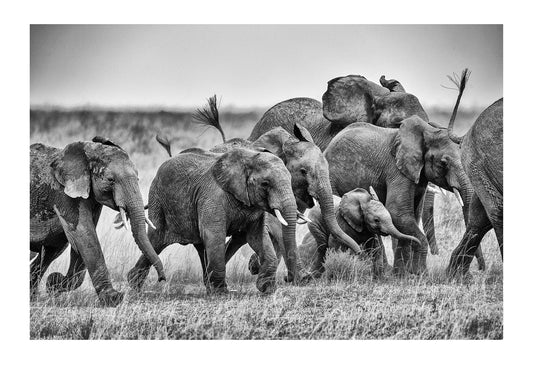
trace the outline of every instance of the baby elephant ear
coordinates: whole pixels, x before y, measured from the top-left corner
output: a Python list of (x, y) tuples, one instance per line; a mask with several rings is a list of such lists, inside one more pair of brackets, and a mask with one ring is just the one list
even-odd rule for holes
[(314, 143), (313, 139), (311, 135), (307, 129), (295, 122), (294, 127), (294, 134), (299, 141), (303, 142), (307, 142)]
[(119, 148), (123, 150), (120, 146), (109, 139), (102, 136), (96, 136), (91, 140), (94, 142), (100, 143), (105, 145), (112, 146)]
[(369, 188), (369, 191), (373, 199), (373, 200), (380, 201), (378, 196), (373, 187), (371, 185)]
[(89, 171), (89, 165), (84, 148), (84, 143), (80, 142), (76, 142), (66, 146), (57, 159), (53, 161), (51, 165), (55, 178), (64, 188), (65, 194), (72, 198), (79, 198), (88, 199), (91, 185), (91, 179)]

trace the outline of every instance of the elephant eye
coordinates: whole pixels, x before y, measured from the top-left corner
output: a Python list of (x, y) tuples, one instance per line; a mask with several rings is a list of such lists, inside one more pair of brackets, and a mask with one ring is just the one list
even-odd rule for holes
[(267, 181), (263, 181), (261, 184), (261, 186), (266, 188), (267, 187), (269, 186), (269, 182)]
[(303, 176), (306, 176), (307, 174), (307, 170), (305, 168), (301, 168), (300, 171)]

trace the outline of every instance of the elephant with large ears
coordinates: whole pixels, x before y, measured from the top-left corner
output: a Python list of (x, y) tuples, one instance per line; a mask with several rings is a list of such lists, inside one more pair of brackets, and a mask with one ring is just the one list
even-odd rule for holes
[(324, 153), (329, 163), (332, 188), (335, 195), (342, 195), (355, 188), (373, 186), (379, 196), (385, 199), (385, 205), (391, 214), (394, 225), (403, 233), (416, 237), (422, 244), (413, 246), (414, 252), (412, 254), (410, 242), (406, 240), (399, 240), (394, 259), (394, 271), (402, 276), (407, 271), (418, 273), (426, 271), (427, 238), (418, 227), (419, 212), (415, 209), (419, 207), (428, 183), (431, 182), (450, 191), (458, 191), (465, 202), (469, 201), (472, 189), (461, 163), (458, 146), (449, 138), (447, 130), (429, 124), (417, 116), (412, 116), (402, 121), (398, 129), (381, 128), (367, 123), (354, 123), (339, 133), (331, 142)]
[[(296, 244), (295, 235), (297, 212), (296, 202), (291, 187), (291, 177), (281, 159), (266, 151), (262, 152), (244, 148), (235, 148), (224, 153), (215, 153), (194, 147), (182, 152), (161, 165), (151, 185), (148, 204), (148, 215), (155, 225), (156, 229), (149, 228), (148, 236), (157, 254), (172, 243), (193, 244), (197, 250), (202, 264), (204, 280), (208, 292), (227, 292), (225, 277), (225, 238), (237, 234), (248, 234), (247, 241), (259, 257), (261, 265), (256, 285), (261, 292), (271, 292), (275, 290), (275, 274), (277, 267), (277, 258), (269, 237), (262, 232), (265, 211), (274, 215), (283, 225), (283, 243), (289, 255), (295, 255)], [(133, 288), (139, 289), (145, 280), (151, 263), (142, 256), (128, 274), (128, 281)], [(295, 260), (291, 259), (288, 267), (292, 274), (297, 274)]]
[[(359, 75), (350, 75), (330, 80), (321, 102), (310, 98), (294, 98), (278, 103), (267, 111), (253, 128), (249, 141), (254, 141), (263, 134), (276, 127), (282, 127), (292, 133), (291, 125), (297, 122), (308, 130), (317, 146), (323, 151), (327, 148), (332, 139), (350, 123), (360, 121), (369, 123), (386, 128), (398, 128), (403, 120), (415, 115), (427, 123), (428, 117), (417, 97), (406, 92), (403, 86), (395, 79), (386, 79), (384, 75), (380, 79), (381, 86)], [(432, 254), (439, 254), (435, 233), (433, 212), (435, 196), (434, 192), (426, 192), (424, 199), (417, 210), (423, 213), (423, 227), (428, 239)], [(479, 269), (485, 269), (485, 263), (480, 246), (476, 251)], [(467, 211), (463, 208), (463, 214), (466, 224), (467, 218)]]
[[(321, 205), (324, 225), (332, 236), (355, 253), (360, 253), (360, 246), (340, 228), (335, 218), (331, 185), (330, 185), (328, 164), (322, 152), (314, 142), (312, 137), (307, 129), (295, 123), (292, 128), (292, 134), (281, 127), (277, 127), (265, 133), (253, 142), (240, 139), (232, 139), (211, 149), (214, 152), (225, 152), (236, 147), (243, 147), (261, 150), (267, 150), (279, 157), (283, 161), (291, 176), (292, 189), (295, 196), (299, 211), (303, 211), (314, 206), (314, 199)], [(205, 125), (213, 126), (220, 131), (225, 142), (225, 138), (218, 117), (218, 110), (216, 104), (216, 96), (210, 98), (207, 107), (198, 111), (195, 119)], [(240, 247), (246, 243), (246, 234), (233, 235), (226, 251), (226, 261), (230, 259)], [(167, 141), (159, 136), (158, 140), (168, 151), (170, 148)], [(292, 280), (292, 276), (288, 276), (288, 281)]]
[[(362, 246), (362, 256), (372, 260), (374, 277), (378, 278), (382, 276), (388, 264), (383, 244), (379, 236), (393, 236), (398, 239), (402, 239), (419, 243), (418, 239), (400, 232), (394, 225), (390, 214), (380, 201), (372, 187), (369, 187), (370, 192), (360, 187), (346, 193), (341, 197), (334, 196), (335, 218), (342, 230)], [(320, 277), (324, 271), (324, 262), (327, 249), (331, 248), (346, 251), (346, 246), (338, 242), (329, 232), (320, 206), (315, 206), (309, 211), (307, 225), (314, 242), (314, 258), (310, 272), (303, 277), (303, 281)], [(270, 222), (268, 228), (275, 238), (280, 238), (280, 230), (277, 224)], [(255, 257), (248, 265), (253, 274), (258, 270), (259, 263)], [(285, 257), (283, 248), (279, 248), (278, 260), (281, 256)]]
[(454, 116), (450, 122), (449, 131), (451, 139), (460, 144), (461, 160), (467, 175), (473, 187), (473, 191), (468, 208), (469, 221), (464, 234), (459, 244), (453, 252), (447, 269), (448, 275), (462, 275), (467, 273), (474, 254), (484, 236), (490, 229), (494, 228), (503, 259), (503, 98), (495, 102), (482, 112), (473, 125), (463, 137), (456, 136), (453, 132)]
[(143, 254), (157, 270), (160, 280), (166, 280), (162, 264), (147, 237), (143, 201), (139, 187), (137, 170), (125, 151), (109, 140), (101, 137), (96, 137), (90, 142), (77, 142), (69, 144), (63, 150), (37, 143), (30, 146), (30, 250), (39, 254), (30, 265), (30, 287), (34, 293), (42, 276), (53, 260), (54, 260), (71, 244), (71, 261), (67, 277), (55, 272), (47, 279), (47, 288), (52, 291), (60, 292), (76, 288), (81, 284), (87, 269), (99, 298), (102, 303), (108, 305), (116, 305), (122, 301), (123, 294), (113, 288), (96, 233), (96, 226), (103, 205), (120, 212), (124, 218), (128, 215), (131, 219), (131, 231), (136, 242)]

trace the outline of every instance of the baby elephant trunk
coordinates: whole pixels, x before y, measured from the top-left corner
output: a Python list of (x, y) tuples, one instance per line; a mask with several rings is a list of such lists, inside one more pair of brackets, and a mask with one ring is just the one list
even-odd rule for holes
[(382, 226), (381, 229), (382, 233), (387, 234), (399, 240), (408, 240), (417, 243), (419, 246), (421, 243), (419, 239), (413, 236), (407, 235), (403, 233), (400, 232), (394, 225), (391, 218), (389, 217), (382, 222)]

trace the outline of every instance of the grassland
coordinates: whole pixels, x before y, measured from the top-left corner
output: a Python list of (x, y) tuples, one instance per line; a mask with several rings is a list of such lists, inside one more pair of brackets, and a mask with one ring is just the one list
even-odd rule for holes
[[(30, 305), (30, 339), (37, 339), (275, 339), (362, 339), (385, 338), (414, 339), (501, 339), (503, 335), (503, 288), (502, 265), (494, 235), (490, 233), (483, 242), (488, 271), (482, 273), (477, 271), (476, 262), (472, 266), (472, 279), (464, 282), (450, 282), (443, 275), (450, 253), (458, 242), (464, 229), (459, 205), (454, 198), (438, 195), (435, 221), (441, 255), (428, 257), (429, 272), (427, 276), (399, 280), (391, 276), (379, 281), (373, 280), (367, 264), (350, 256), (330, 251), (326, 263), (327, 272), (323, 278), (306, 286), (294, 286), (283, 283), (284, 266), (278, 270), (278, 290), (272, 295), (264, 296), (255, 289), (254, 278), (247, 271), (247, 262), (251, 251), (246, 245), (227, 266), (228, 282), (231, 294), (223, 296), (207, 296), (201, 280), (200, 264), (194, 247), (174, 245), (166, 249), (161, 256), (170, 280), (165, 283), (156, 283), (156, 274), (152, 271), (141, 293), (130, 291), (124, 277), (140, 254), (129, 232), (112, 228), (114, 212), (105, 207), (97, 229), (115, 287), (126, 293), (124, 302), (118, 308), (104, 308), (99, 305), (88, 277), (77, 291), (51, 298), (44, 289), (45, 275), (39, 296)], [(213, 130), (192, 125), (189, 112), (155, 111), (62, 111), (40, 110), (30, 112), (31, 142), (41, 142), (60, 147), (77, 140), (88, 140), (97, 134), (109, 137), (126, 149), (139, 170), (141, 190), (146, 201), (150, 184), (158, 166), (168, 157), (152, 138), (158, 131), (170, 136), (175, 151), (194, 146), (208, 148), (220, 142), (220, 136)], [(246, 137), (262, 112), (221, 113), (227, 137)], [(70, 253), (65, 252), (49, 269), (47, 274), (55, 271), (66, 272)], [(478, 108), (459, 115), (457, 124), (470, 125), (479, 113)], [(439, 109), (429, 109), (431, 119), (446, 125), (446, 113)], [(307, 229), (299, 225), (297, 236), (300, 243)], [(390, 239), (385, 239), (388, 257), (392, 261)]]

